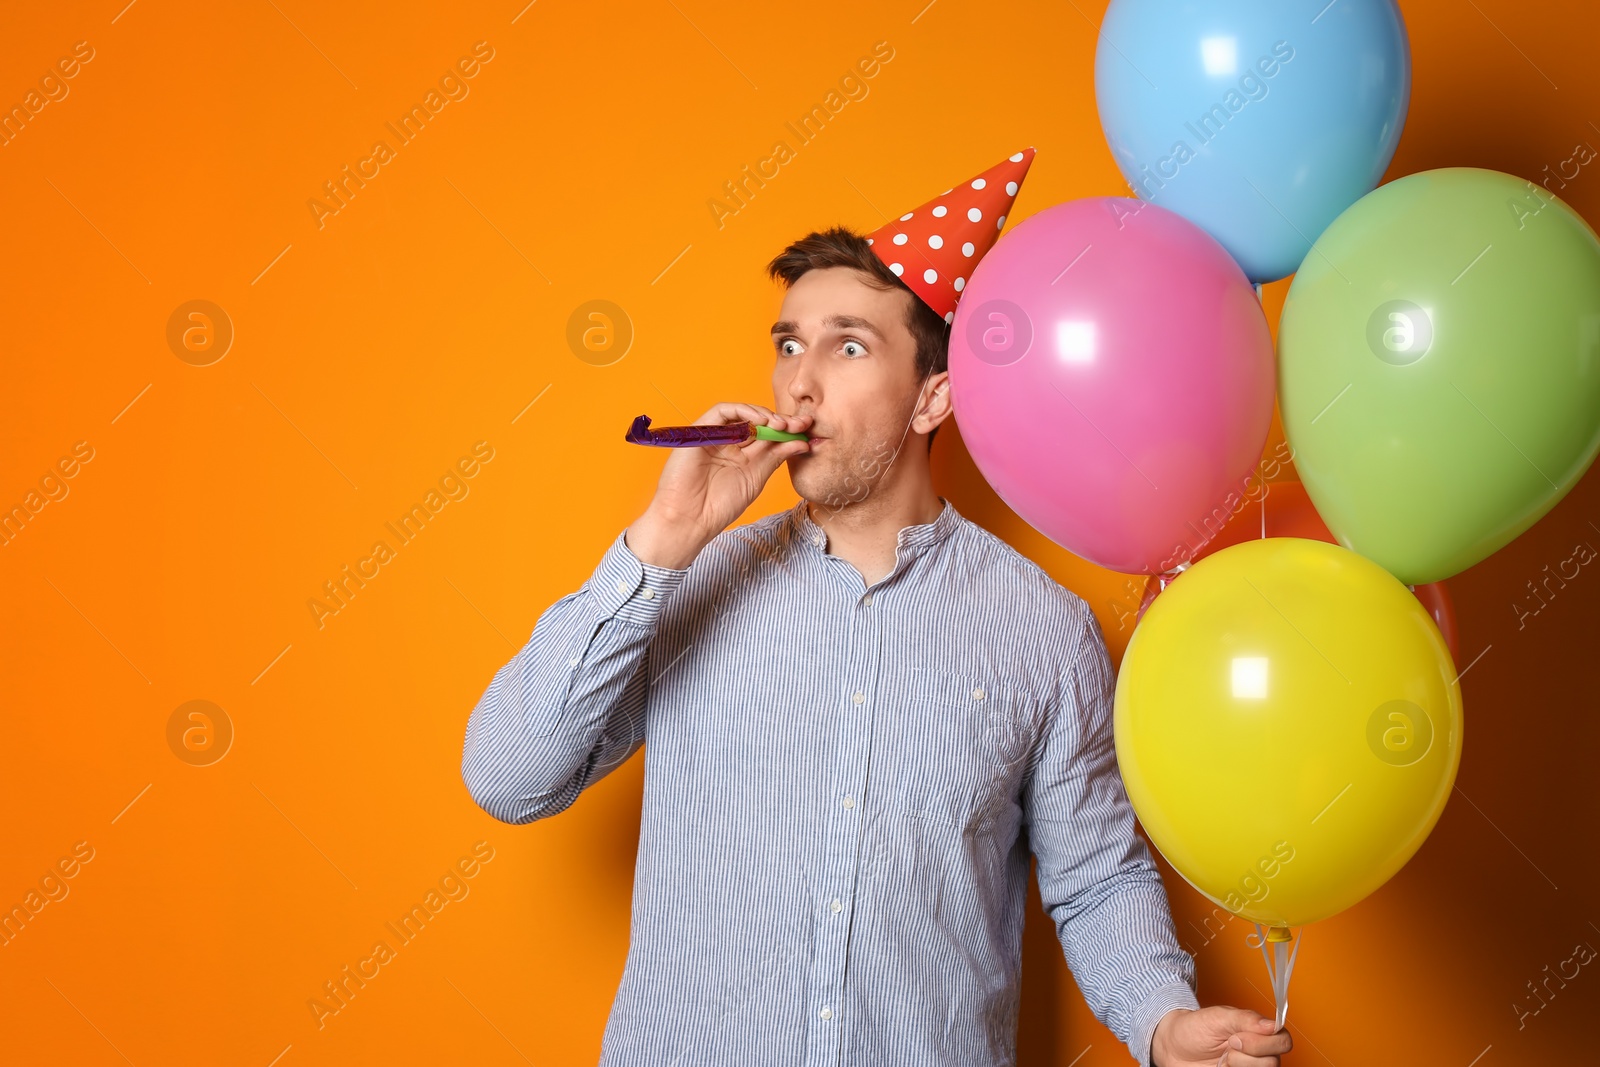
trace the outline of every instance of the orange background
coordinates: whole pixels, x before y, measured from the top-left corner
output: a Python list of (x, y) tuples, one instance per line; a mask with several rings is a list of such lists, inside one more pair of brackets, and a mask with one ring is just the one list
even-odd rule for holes
[[(0, 507), (12, 508), (81, 440), (94, 454), (1, 553), (5, 844), (0, 904), (15, 905), (81, 840), (94, 855), (0, 954), (0, 1062), (100, 1064), (593, 1063), (624, 959), (643, 767), (637, 756), (554, 820), (510, 828), (476, 809), (458, 776), (464, 724), (490, 677), (650, 499), (663, 457), (620, 440), (633, 415), (686, 421), (720, 399), (770, 402), (768, 329), (781, 296), (761, 268), (790, 239), (836, 221), (866, 230), (1026, 145), (1040, 149), (1012, 222), (1070, 197), (1125, 194), (1097, 123), (1091, 71), (1102, 3), (720, 5), (693, 0), (627, 4), (314, 5), (288, 0), (226, 6), (115, 1), (14, 12), (0, 45), (0, 100), (9, 108), (81, 40), (94, 55), (0, 154), (8, 212)], [(1593, 475), (1514, 544), (1450, 582), (1460, 622), (1468, 730), (1456, 795), (1423, 850), (1376, 896), (1307, 932), (1292, 984), (1293, 1064), (1547, 1063), (1590, 1053), (1600, 977), (1583, 972), (1519, 1029), (1512, 1005), (1582, 940), (1598, 946), (1593, 650), (1600, 579), (1582, 574), (1519, 630), (1515, 604), (1581, 540), (1600, 545), (1600, 493)], [(1389, 176), (1469, 164), (1534, 178), (1600, 137), (1593, 11), (1582, 3), (1406, 0), (1415, 72), (1410, 114)], [(1029, 906), (1019, 1058), (1024, 1064), (1129, 1062), (1076, 993), (1034, 886)], [(1084, 563), (1026, 528), (987, 488), (952, 428), (933, 450), (938, 489), (1093, 604), (1118, 659), (1132, 629), (1117, 622), (1127, 578)], [(1265, 971), (1239, 920), (1202, 932), (1211, 905), (1163, 867), (1181, 938), (1197, 956), (1201, 1000), (1271, 1010)], [(881, 42), (895, 50), (868, 87), (720, 229), (707, 204)], [(453, 100), (322, 226), (307, 205), (480, 40), (494, 52)], [(492, 853), (454, 900), (322, 1027), (308, 1005), (481, 840)], [(480, 440), (494, 452), (431, 523), (320, 629), (306, 603), (360, 558)], [(594, 298), (619, 304), (636, 333), (624, 358), (599, 367), (568, 348), (568, 316)], [(236, 330), (224, 358), (196, 367), (168, 348), (168, 317), (194, 298), (215, 302)], [(168, 720), (191, 699), (220, 706), (236, 735), (220, 762), (192, 767), (168, 747)], [(1600, 221), (1600, 169), (1589, 165), (1560, 194), (1592, 223)], [(793, 502), (779, 473), (746, 520)], [(1266, 288), (1269, 317), (1280, 309), (1287, 281)]]

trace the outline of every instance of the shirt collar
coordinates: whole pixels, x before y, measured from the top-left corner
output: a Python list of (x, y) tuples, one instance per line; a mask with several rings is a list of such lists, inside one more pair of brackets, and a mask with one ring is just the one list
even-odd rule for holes
[[(962, 517), (946, 498), (938, 496), (943, 508), (933, 522), (903, 527), (898, 534), (896, 548), (897, 558), (907, 558), (944, 540), (955, 530)], [(826, 539), (824, 531), (810, 516), (806, 500), (802, 498), (790, 510), (790, 525), (802, 541), (821, 554), (825, 550)]]

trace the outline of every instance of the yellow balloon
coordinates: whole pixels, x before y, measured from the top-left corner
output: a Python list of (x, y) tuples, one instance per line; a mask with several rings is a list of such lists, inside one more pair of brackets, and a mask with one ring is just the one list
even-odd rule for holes
[(1131, 639), (1117, 681), (1114, 710), (1115, 747), (1129, 798), (1152, 843), (1196, 890), (1231, 913), (1264, 925), (1291, 926), (1325, 919), (1358, 902), (1387, 881), (1418, 850), (1445, 808), (1459, 765), (1463, 723), (1460, 689), (1449, 648), (1427, 611), (1408, 588), (1377, 564), (1338, 545), (1303, 538), (1266, 538), (1225, 548), (1191, 565), (1150, 604)]

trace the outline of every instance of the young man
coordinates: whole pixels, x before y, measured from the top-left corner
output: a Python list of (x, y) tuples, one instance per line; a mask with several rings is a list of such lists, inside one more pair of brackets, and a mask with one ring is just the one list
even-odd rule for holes
[[(717, 403), (698, 422), (760, 421), (809, 440), (672, 450), (649, 508), (611, 543), (588, 581), (542, 613), (528, 643), (492, 680), (468, 723), (462, 773), (476, 803), (509, 824), (551, 817), (644, 745), (644, 802), (627, 961), (603, 1039), (601, 1065), (989, 1066), (1014, 1062), (1028, 852), (1037, 858), (1040, 892), (1086, 1002), (1142, 1065), (1276, 1067), (1290, 1040), (1252, 1010), (1197, 1005), (1193, 962), (1176, 941), (1160, 874), (1135, 825), (1115, 761), (1111, 721), (1114, 676), (1099, 625), (1086, 603), (935, 494), (926, 442), (951, 411), (946, 357), (950, 320), (965, 274), (991, 244), (1033, 154), (1030, 149), (865, 238), (836, 227), (793, 243), (768, 268), (787, 287), (774, 337), (773, 406)], [(788, 510), (730, 529), (785, 461), (800, 501)]]

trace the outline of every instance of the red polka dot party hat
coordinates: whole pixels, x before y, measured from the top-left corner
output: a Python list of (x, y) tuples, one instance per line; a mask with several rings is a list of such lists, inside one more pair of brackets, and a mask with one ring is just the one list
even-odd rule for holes
[(948, 323), (952, 321), (959, 296), (978, 261), (994, 246), (1036, 152), (1031, 146), (867, 235), (874, 252), (896, 275)]

